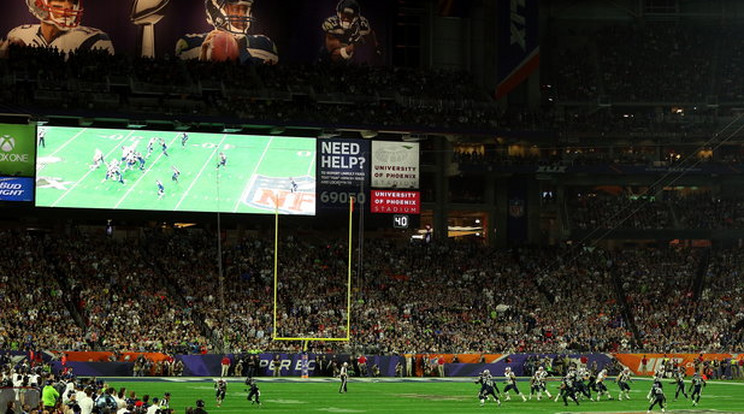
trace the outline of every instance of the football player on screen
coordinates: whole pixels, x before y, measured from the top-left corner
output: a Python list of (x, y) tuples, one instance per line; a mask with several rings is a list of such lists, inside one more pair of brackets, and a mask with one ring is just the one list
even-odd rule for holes
[[(210, 33), (192, 34), (187, 34), (178, 39), (176, 46), (176, 55), (182, 59), (217, 60), (238, 59), (241, 63), (256, 64), (276, 64), (279, 58), (275, 43), (267, 36), (259, 34), (249, 34), (250, 28), (256, 20), (253, 16), (252, 12), (254, 0), (205, 0), (207, 22), (215, 28)], [(227, 33), (237, 43), (231, 51), (225, 52), (229, 56), (219, 56), (213, 43), (220, 39), (225, 39)]]
[(14, 44), (22, 46), (50, 48), (66, 54), (72, 52), (85, 51), (97, 49), (106, 51), (110, 54), (114, 54), (114, 47), (108, 35), (101, 30), (80, 25), (84, 13), (83, 0), (25, 0), (31, 14), (39, 20), (39, 24), (25, 24), (12, 29), (7, 35), (7, 44)]
[(372, 46), (377, 56), (381, 56), (382, 50), (375, 33), (372, 29), (368, 20), (360, 14), (360, 6), (357, 0), (340, 0), (336, 7), (336, 14), (327, 18), (321, 26), (325, 34), (324, 48), (321, 52), (321, 61), (345, 62), (353, 60), (357, 49), (367, 44)]

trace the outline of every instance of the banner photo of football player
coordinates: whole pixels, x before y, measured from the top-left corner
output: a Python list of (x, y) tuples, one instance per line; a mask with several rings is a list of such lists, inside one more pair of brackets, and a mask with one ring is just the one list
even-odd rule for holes
[(0, 55), (5, 54), (10, 44), (55, 49), (64, 53), (88, 50), (100, 50), (110, 54), (121, 53), (133, 56), (157, 57), (176, 56), (182, 59), (233, 60), (246, 64), (308, 63), (317, 61), (350, 62), (384, 65), (398, 5), (394, 0), (324, 0), (315, 1), (293, 0), (275, 1), (263, 0), (7, 0), (4, 18), (0, 22)]

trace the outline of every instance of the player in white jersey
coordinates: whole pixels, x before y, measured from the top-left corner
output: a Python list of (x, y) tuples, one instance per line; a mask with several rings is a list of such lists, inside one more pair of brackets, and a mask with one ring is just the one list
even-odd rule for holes
[(30, 12), (39, 20), (39, 24), (24, 24), (13, 29), (6, 35), (7, 43), (24, 46), (56, 49), (60, 52), (66, 54), (73, 52), (96, 50), (102, 50), (114, 55), (114, 47), (108, 35), (99, 29), (84, 26), (80, 26), (83, 14), (82, 0), (25, 0)]
[(152, 153), (154, 149), (154, 145), (160, 141), (160, 137), (151, 137), (149, 141), (146, 148), (147, 148), (147, 153), (146, 157), (149, 158)]
[(544, 391), (549, 399), (552, 398), (550, 393), (546, 387), (546, 379), (548, 375), (546, 370), (541, 365), (533, 375), (531, 379), (531, 387), (529, 399), (531, 400), (534, 394), (537, 394), (537, 401), (541, 400)]
[(602, 395), (605, 394), (609, 400), (612, 400), (611, 394), (609, 392), (604, 382), (608, 374), (606, 369), (602, 369), (598, 374), (595, 382), (597, 390), (597, 396), (596, 401), (599, 401)]
[(96, 149), (93, 158), (93, 162), (90, 166), (91, 169), (95, 169), (99, 168), (102, 163), (104, 163), (104, 156), (101, 150), (100, 149)]
[(341, 382), (339, 389), (339, 393), (346, 393), (347, 391), (348, 375), (348, 363), (344, 362), (341, 367), (339, 375)]
[(511, 369), (511, 367), (507, 367), (504, 374), (505, 380), (506, 385), (503, 391), (504, 396), (506, 401), (510, 401), (509, 391), (512, 390), (526, 402), (527, 398), (518, 390), (516, 376)]

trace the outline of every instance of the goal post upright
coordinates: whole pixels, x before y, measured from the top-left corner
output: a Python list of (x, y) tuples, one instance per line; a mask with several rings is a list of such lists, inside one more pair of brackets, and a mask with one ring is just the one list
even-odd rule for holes
[(274, 279), (273, 300), (274, 304), (273, 308), (273, 330), (272, 335), (276, 341), (277, 337), (277, 314), (278, 282), (278, 234), (279, 230), (278, 226), (279, 220), (279, 216), (278, 203), (279, 205), (278, 194), (275, 197), (275, 219), (274, 226), (275, 224), (274, 244), (273, 273)]
[(348, 247), (347, 290), (347, 340), (350, 340), (350, 329), (351, 307), (351, 293), (352, 271), (352, 245), (353, 213), (353, 209), (355, 200), (353, 196), (349, 198), (349, 204), (348, 241)]
[(278, 335), (278, 321), (277, 317), (278, 303), (278, 241), (279, 225), (278, 197), (276, 201), (275, 219), (274, 224), (275, 228), (274, 241), (274, 265), (273, 274), (274, 278), (273, 313), (273, 319), (274, 323), (272, 335), (272, 340), (277, 341), (300, 341), (302, 344), (302, 350), (306, 351), (309, 342), (346, 342), (350, 341), (351, 314), (352, 278), (353, 231), (353, 215), (355, 198), (351, 197), (349, 201), (348, 214), (348, 251), (347, 278), (346, 335), (343, 337), (287, 337)]

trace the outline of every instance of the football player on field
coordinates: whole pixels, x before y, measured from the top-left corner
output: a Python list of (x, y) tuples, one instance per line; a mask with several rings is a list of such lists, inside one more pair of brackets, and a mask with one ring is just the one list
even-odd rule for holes
[(690, 399), (692, 400), (693, 406), (697, 406), (699, 402), (702, 391), (702, 388), (706, 386), (707, 384), (705, 380), (697, 371), (691, 379), (691, 383), (687, 393), (690, 393)]
[(486, 369), (481, 373), (479, 377), (474, 383), (481, 385), (481, 388), (478, 394), (478, 398), (482, 407), (489, 398), (489, 397), (493, 399), (500, 407), (501, 402), (497, 394), (496, 395), (497, 389), (493, 383), (493, 378), (490, 373), (490, 371)]
[(627, 400), (631, 400), (629, 394), (631, 388), (630, 387), (629, 382), (632, 382), (630, 369), (626, 367), (619, 374), (616, 379), (617, 384), (620, 389), (618, 397), (618, 400), (622, 400), (624, 395)]
[(542, 365), (537, 370), (533, 375), (531, 379), (531, 389), (529, 399), (532, 399), (533, 395), (537, 394), (537, 401), (541, 400), (543, 392), (545, 392), (548, 398), (552, 398), (552, 396), (546, 387), (546, 379), (548, 374)]
[(685, 390), (684, 377), (685, 379), (685, 371), (682, 366), (678, 366), (674, 374), (674, 384), (676, 385), (675, 396), (674, 401), (676, 401), (680, 393), (681, 392), (686, 399), (689, 398)]
[(336, 14), (327, 18), (323, 23), (322, 28), (325, 34), (325, 46), (321, 54), (321, 59), (336, 62), (351, 61), (357, 48), (369, 41), (374, 48), (377, 55), (381, 55), (381, 49), (374, 31), (365, 17), (360, 15), (360, 6), (357, 0), (340, 0), (336, 8)]
[(597, 396), (596, 401), (599, 401), (603, 394), (607, 396), (607, 399), (612, 400), (612, 397), (607, 388), (604, 382), (608, 375), (607, 369), (602, 369), (598, 374), (595, 382), (597, 390)]
[(252, 14), (253, 0), (205, 0), (207, 22), (216, 28), (212, 32), (199, 34), (186, 34), (177, 41), (175, 55), (184, 60), (192, 59), (209, 60), (210, 58), (206, 52), (213, 38), (218, 31), (226, 32), (233, 35), (238, 44), (239, 54), (239, 61), (243, 63), (264, 64), (276, 64), (279, 58), (275, 43), (269, 37), (262, 35), (248, 34), (252, 24), (256, 21)]
[(110, 54), (114, 54), (114, 47), (108, 35), (101, 30), (80, 25), (83, 14), (83, 0), (26, 0), (29, 11), (39, 20), (39, 24), (28, 24), (19, 26), (11, 30), (7, 35), (7, 43), (31, 47), (40, 47), (54, 49), (66, 54), (72, 52), (85, 51), (97, 49), (106, 51)]
[(516, 376), (512, 371), (511, 367), (506, 367), (504, 375), (506, 381), (504, 382), (507, 384), (504, 389), (503, 392), (505, 396), (505, 400), (508, 401), (510, 400), (510, 396), (508, 393), (511, 389), (519, 396), (521, 396), (522, 400), (526, 402), (527, 398), (520, 392), (517, 386), (517, 381)]

